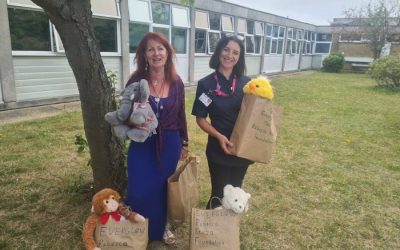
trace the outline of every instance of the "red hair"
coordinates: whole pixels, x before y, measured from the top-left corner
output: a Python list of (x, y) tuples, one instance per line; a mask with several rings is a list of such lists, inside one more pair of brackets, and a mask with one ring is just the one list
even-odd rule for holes
[(137, 69), (134, 72), (130, 78), (127, 84), (128, 85), (133, 82), (137, 81), (144, 78), (149, 80), (149, 71), (145, 69), (146, 67), (146, 60), (145, 55), (148, 41), (153, 40), (162, 44), (166, 49), (168, 54), (164, 72), (165, 76), (165, 80), (170, 83), (174, 83), (177, 78), (177, 75), (173, 59), (175, 58), (175, 52), (173, 48), (170, 44), (168, 40), (162, 33), (154, 32), (147, 32), (140, 42), (137, 48), (135, 57)]

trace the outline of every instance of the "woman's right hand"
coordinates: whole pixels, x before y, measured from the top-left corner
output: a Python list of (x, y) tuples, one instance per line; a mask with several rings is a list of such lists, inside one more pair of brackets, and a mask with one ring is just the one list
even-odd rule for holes
[(217, 137), (217, 138), (223, 151), (227, 154), (231, 155), (232, 154), (231, 151), (230, 151), (233, 146), (233, 145), (227, 138), (227, 137), (221, 134)]

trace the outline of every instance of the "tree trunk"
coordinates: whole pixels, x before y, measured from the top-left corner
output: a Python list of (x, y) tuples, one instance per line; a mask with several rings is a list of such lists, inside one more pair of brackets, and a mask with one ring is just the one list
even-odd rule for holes
[(93, 31), (91, 6), (89, 0), (31, 0), (36, 4), (43, 8), (56, 28), (64, 45), (66, 55), (77, 82), (80, 96), (85, 134), (89, 145), (91, 161), (91, 166), (93, 171), (94, 187), (96, 192), (105, 187), (111, 187), (121, 192), (125, 189), (126, 177), (124, 165), (125, 159), (123, 152), (124, 147), (122, 142), (112, 136), (109, 124), (104, 120), (104, 115), (112, 109), (112, 100), (111, 89)]

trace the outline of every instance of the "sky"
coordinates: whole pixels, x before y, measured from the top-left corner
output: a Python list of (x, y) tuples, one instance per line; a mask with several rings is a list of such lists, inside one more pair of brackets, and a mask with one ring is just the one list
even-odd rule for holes
[(372, 0), (223, 0), (225, 1), (234, 3), (243, 6), (269, 13), (316, 25), (329, 25), (333, 20), (333, 18), (344, 17), (344, 11), (354, 7), (358, 8), (361, 6), (365, 6)]

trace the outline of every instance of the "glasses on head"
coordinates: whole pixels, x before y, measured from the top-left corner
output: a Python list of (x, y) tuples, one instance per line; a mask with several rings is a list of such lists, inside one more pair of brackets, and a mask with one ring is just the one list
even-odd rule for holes
[(236, 37), (238, 39), (242, 41), (244, 41), (244, 36), (240, 35), (236, 35), (232, 33), (225, 33), (223, 34), (227, 37)]

